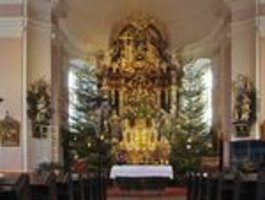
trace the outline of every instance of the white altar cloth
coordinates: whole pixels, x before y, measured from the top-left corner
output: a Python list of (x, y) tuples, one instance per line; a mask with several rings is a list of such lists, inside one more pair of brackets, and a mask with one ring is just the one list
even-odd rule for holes
[(174, 178), (172, 166), (168, 165), (114, 165), (111, 169), (110, 173), (110, 177), (111, 179), (122, 178), (132, 178), (159, 177), (168, 178), (173, 179)]

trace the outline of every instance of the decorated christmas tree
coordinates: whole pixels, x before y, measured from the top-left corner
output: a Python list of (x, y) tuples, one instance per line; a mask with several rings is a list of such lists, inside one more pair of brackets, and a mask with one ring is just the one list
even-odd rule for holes
[(70, 102), (70, 128), (68, 140), (69, 140), (69, 151), (71, 155), (72, 166), (76, 171), (89, 170), (95, 170), (102, 166), (107, 167), (110, 165), (111, 161), (110, 148), (111, 148), (110, 139), (108, 135), (108, 131), (104, 121), (108, 114), (102, 111), (107, 111), (106, 106), (103, 110), (103, 107), (107, 104), (97, 88), (97, 81), (95, 72), (93, 70), (86, 66), (74, 70), (74, 86), (72, 89), (72, 99)]
[(177, 118), (173, 121), (172, 126), (172, 136), (171, 141), (172, 143), (171, 156), (170, 160), (174, 167), (177, 172), (181, 173), (185, 172), (189, 170), (195, 170), (199, 168), (201, 156), (206, 155), (211, 147), (212, 140), (209, 127), (205, 119), (205, 115), (207, 102), (205, 91), (205, 81), (204, 83), (205, 68), (200, 66), (195, 65), (192, 63), (183, 67), (184, 74), (182, 80), (182, 85), (179, 91), (179, 95), (178, 108)]

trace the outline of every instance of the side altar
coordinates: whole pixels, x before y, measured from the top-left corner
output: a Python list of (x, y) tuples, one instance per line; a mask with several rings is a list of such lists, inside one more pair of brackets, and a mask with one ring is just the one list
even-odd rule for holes
[(168, 116), (175, 116), (177, 112), (176, 104), (178, 97), (178, 90), (182, 74), (179, 66), (175, 64), (168, 50), (168, 42), (161, 28), (158, 28), (153, 19), (141, 16), (131, 19), (122, 26), (118, 31), (114, 32), (110, 42), (110, 52), (105, 58), (105, 62), (101, 62), (99, 78), (101, 90), (108, 99), (111, 110), (111, 116), (108, 125), (113, 139), (113, 154), (115, 155), (117, 163), (130, 164), (144, 164), (149, 165), (168, 164), (168, 160), (170, 152), (170, 135), (164, 133), (166, 123)]

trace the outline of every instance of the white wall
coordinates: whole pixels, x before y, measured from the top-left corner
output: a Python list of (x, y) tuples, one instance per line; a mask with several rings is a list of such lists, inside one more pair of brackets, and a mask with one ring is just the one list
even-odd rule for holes
[(28, 50), (28, 57), (27, 61), (28, 65), (28, 70), (27, 78), (28, 84), (32, 83), (40, 78), (45, 78), (46, 81), (51, 82), (51, 39), (50, 28), (44, 25), (33, 24), (29, 23), (28, 34), (28, 44), (27, 48)]
[(247, 21), (240, 22), (236, 22), (232, 24), (232, 74), (233, 72), (232, 77), (233, 79), (237, 74), (241, 74), (246, 75), (252, 79), (255, 83), (256, 69), (256, 38), (255, 21), (251, 20), (247, 20)]
[[(9, 111), (11, 116), (18, 120), (21, 124), (22, 118), (22, 63), (22, 40), (19, 38), (0, 38), (0, 97), (4, 98), (4, 102), (0, 103), (0, 118), (3, 118), (7, 110)], [(22, 141), (22, 129), (20, 132), (20, 147), (0, 147), (0, 170), (22, 170), (23, 166)]]

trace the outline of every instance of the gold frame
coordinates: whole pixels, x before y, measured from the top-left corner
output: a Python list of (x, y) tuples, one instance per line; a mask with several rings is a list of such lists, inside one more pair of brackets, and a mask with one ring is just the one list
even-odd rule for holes
[(16, 120), (14, 119), (7, 113), (4, 119), (0, 121), (0, 146), (5, 147), (18, 147), (20, 143), (20, 123)]

